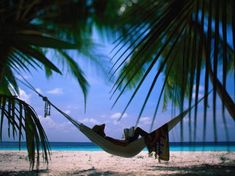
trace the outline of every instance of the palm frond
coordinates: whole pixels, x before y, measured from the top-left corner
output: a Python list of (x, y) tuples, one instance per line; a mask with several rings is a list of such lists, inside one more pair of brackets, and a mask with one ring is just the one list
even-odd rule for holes
[[(80, 86), (82, 90), (84, 96), (85, 106), (86, 106), (86, 99), (88, 90), (87, 90), (89, 85), (88, 84), (88, 83), (81, 68), (79, 66), (68, 54), (61, 50), (59, 50), (59, 52), (64, 58), (68, 64), (69, 69), (67, 70), (70, 70), (72, 75), (76, 78), (79, 83)], [(86, 107), (84, 108), (86, 109)]]
[[(229, 0), (224, 1), (200, 0), (172, 0), (168, 1), (158, 0), (153, 1), (138, 1), (130, 7), (125, 9), (120, 30), (120, 35), (116, 41), (114, 51), (114, 63), (112, 69), (114, 75), (118, 73), (116, 80), (113, 85), (111, 99), (115, 96), (114, 105), (117, 103), (127, 88), (133, 89), (133, 93), (123, 110), (123, 114), (127, 109), (145, 80), (149, 80), (148, 74), (152, 68), (158, 68), (151, 71), (157, 76), (159, 72), (162, 72), (162, 68), (169, 67), (170, 62), (164, 62), (168, 57), (168, 52), (171, 52), (174, 57), (170, 57), (169, 60), (175, 60), (173, 66), (170, 71), (169, 76), (165, 76), (163, 83), (164, 90), (161, 90), (159, 100), (162, 95), (164, 91), (163, 108), (167, 106), (167, 101), (171, 100), (176, 105), (182, 110), (186, 100), (190, 108), (193, 101), (198, 102), (200, 87), (204, 86), (204, 95), (208, 94), (208, 90), (211, 85), (214, 89), (213, 98), (213, 112), (214, 140), (217, 141), (217, 127), (216, 106), (218, 101), (216, 97), (219, 95), (223, 107), (225, 107), (233, 119), (235, 119), (235, 105), (230, 93), (226, 87), (226, 81), (230, 70), (234, 71), (233, 65), (235, 56), (234, 47), (228, 40), (228, 26), (232, 26), (232, 39), (234, 44), (234, 23), (234, 2)], [(196, 140), (197, 132), (197, 116), (198, 107), (196, 106), (194, 112), (189, 111), (189, 140)], [(149, 98), (156, 86), (158, 78), (156, 76), (145, 93), (146, 95), (137, 118), (137, 123), (145, 108)], [(206, 131), (208, 100), (207, 96), (204, 100), (203, 140), (205, 139)], [(178, 36), (179, 38), (175, 46), (176, 50), (168, 51)], [(155, 118), (159, 102), (156, 100), (156, 107), (152, 123), (152, 125)], [(216, 72), (222, 68), (223, 72), (222, 77)], [(139, 8), (147, 13), (138, 13)], [(194, 126), (191, 121), (194, 114)], [(184, 30), (180, 37), (180, 29)], [(183, 123), (180, 128), (183, 129)], [(226, 123), (225, 119), (222, 120)]]
[[(76, 1), (72, 0), (62, 1), (58, 0), (52, 1), (46, 1), (42, 0), (32, 1), (27, 0), (21, 1), (4, 1), (0, 1), (0, 51), (1, 55), (0, 62), (0, 93), (3, 97), (7, 95), (9, 96), (15, 94), (18, 90), (18, 86), (15, 73), (20, 74), (24, 71), (30, 73), (32, 68), (45, 70), (46, 76), (51, 76), (54, 72), (62, 74), (60, 67), (53, 62), (54, 60), (44, 51), (49, 50), (60, 54), (60, 57), (56, 57), (57, 60), (63, 59), (63, 66), (67, 67), (72, 76), (76, 78), (83, 92), (86, 106), (86, 99), (89, 86), (85, 77), (83, 71), (77, 63), (75, 58), (70, 57), (69, 49), (76, 51), (81, 55), (92, 59), (98, 66), (103, 65), (103, 59), (96, 52), (95, 44), (92, 39), (94, 26), (98, 29), (103, 28), (111, 30), (116, 26), (116, 20), (120, 15), (119, 10), (123, 0), (117, 0), (113, 1), (107, 0), (100, 1), (100, 0), (87, 1), (81, 0)], [(3, 127), (3, 118), (9, 122), (9, 136), (15, 137), (18, 131), (19, 141), (23, 140), (21, 135), (25, 134), (31, 164), (34, 166), (35, 158), (39, 163), (39, 150), (40, 144), (44, 150), (46, 162), (48, 159), (46, 151), (48, 149), (46, 136), (36, 114), (30, 106), (15, 97), (6, 97), (1, 99), (1, 120), (0, 118), (1, 131)]]
[(1, 94), (0, 97), (0, 142), (2, 141), (3, 129), (3, 121), (8, 122), (8, 131), (9, 137), (13, 137), (13, 139), (18, 138), (19, 143), (19, 147), (21, 147), (22, 138), (26, 137), (25, 138), (27, 146), (28, 154), (29, 159), (31, 168), (33, 169), (36, 163), (36, 168), (38, 169), (40, 161), (40, 150), (44, 151), (43, 152), (43, 157), (48, 164), (49, 158), (49, 145), (47, 137), (43, 128), (36, 113), (32, 107), (28, 104), (18, 98), (14, 96), (7, 96)]

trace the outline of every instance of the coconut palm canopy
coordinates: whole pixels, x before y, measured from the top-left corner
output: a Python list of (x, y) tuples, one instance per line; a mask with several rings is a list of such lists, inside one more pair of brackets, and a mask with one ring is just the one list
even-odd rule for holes
[[(83, 93), (85, 101), (87, 96), (88, 84), (82, 69), (77, 63), (76, 58), (72, 58), (68, 52), (72, 50), (75, 51), (96, 63), (97, 64), (101, 63), (102, 57), (95, 52), (96, 46), (92, 40), (92, 30), (94, 26), (101, 31), (107, 31), (113, 28), (115, 24), (113, 18), (117, 19), (121, 1), (96, 0), (90, 1), (81, 0), (77, 1), (73, 0), (66, 1), (34, 0), (36, 1), (22, 0), (18, 1), (14, 0), (1, 0), (0, 3), (0, 69), (0, 90), (1, 98), (0, 104), (1, 108), (0, 125), (0, 137), (2, 137), (3, 121), (5, 118), (9, 123), (9, 136), (18, 136), (20, 143), (25, 132), (30, 162), (34, 166), (36, 154), (39, 158), (40, 143), (42, 147), (46, 161), (48, 161), (48, 149), (47, 138), (38, 118), (32, 107), (19, 99), (13, 96), (18, 94), (18, 88), (17, 75), (24, 73), (29, 73), (33, 69), (41, 69), (45, 70), (46, 76), (50, 76), (54, 73), (62, 74), (62, 68), (66, 67), (66, 71), (70, 73), (78, 82)], [(60, 65), (55, 64), (55, 60), (60, 63)], [(40, 161), (38, 157), (37, 163)], [(52, 51), (56, 54), (51, 54)], [(37, 152), (35, 155), (35, 148)]]
[[(228, 76), (233, 78), (235, 57), (235, 2), (230, 0), (170, 0), (166, 1), (162, 0), (151, 0), (147, 1), (130, 1), (122, 6), (122, 23), (120, 26), (122, 34), (116, 41), (116, 46), (113, 52), (113, 57), (115, 61), (113, 68), (113, 76), (118, 72), (118, 76), (114, 84), (112, 97), (117, 96), (114, 100), (114, 106), (122, 96), (126, 89), (133, 88), (133, 93), (126, 105), (123, 112), (124, 113), (138, 93), (141, 87), (144, 85), (149, 88), (145, 91), (145, 98), (142, 103), (137, 120), (138, 123), (151, 96), (159, 97), (155, 102), (155, 111), (153, 115), (152, 126), (155, 121), (160, 102), (163, 99), (163, 110), (167, 105), (169, 99), (182, 111), (187, 102), (189, 107), (194, 101), (197, 102), (199, 97), (199, 88), (203, 86), (205, 95), (207, 95), (209, 90), (213, 87), (213, 114), (214, 140), (217, 141), (216, 116), (216, 104), (218, 95), (223, 107), (223, 114), (226, 108), (231, 118), (235, 119), (235, 112), (234, 95), (232, 95), (231, 88), (235, 84), (227, 81)], [(189, 131), (190, 141), (196, 138), (197, 120), (197, 106), (194, 112), (189, 113), (190, 119), (194, 114), (194, 125), (189, 119)], [(205, 139), (207, 115), (208, 99), (207, 96), (204, 101), (204, 116), (203, 133)], [(157, 82), (162, 75), (164, 78), (163, 85), (159, 85)], [(161, 90), (159, 95), (154, 95), (153, 91), (160, 88)], [(193, 138), (191, 138), (192, 134), (192, 126), (194, 130)], [(225, 116), (223, 115), (223, 121), (226, 122)], [(152, 80), (147, 84), (145, 80)], [(222, 76), (219, 76), (219, 72), (222, 72)], [(183, 129), (183, 123), (181, 123), (181, 129)], [(195, 87), (195, 98), (193, 93)]]
[[(62, 69), (55, 63), (55, 59), (62, 63), (78, 82), (86, 99), (88, 85), (82, 69), (68, 51), (75, 50), (98, 63), (95, 54), (95, 46), (91, 39), (93, 25), (102, 32), (112, 31), (115, 26), (121, 35), (115, 42), (116, 46), (113, 51), (114, 64), (112, 68), (112, 78), (116, 79), (113, 88), (113, 96), (118, 95), (113, 104), (116, 104), (127, 88), (131, 88), (134, 92), (123, 111), (125, 112), (150, 74), (153, 73), (152, 82), (147, 84), (148, 90), (144, 92), (146, 96), (144, 100), (137, 119), (137, 124), (147, 104), (155, 89), (161, 87), (158, 100), (154, 102), (156, 107), (153, 115), (152, 126), (154, 122), (162, 99), (164, 109), (170, 100), (182, 111), (186, 103), (190, 106), (199, 100), (199, 87), (204, 86), (204, 95), (207, 95), (211, 87), (213, 88), (213, 121), (215, 137), (217, 141), (216, 120), (216, 112), (217, 92), (224, 106), (234, 120), (234, 105), (231, 92), (228, 91), (227, 78), (234, 70), (234, 63), (235, 29), (234, 2), (230, 0), (223, 1), (201, 0), (150, 0), (146, 1), (130, 0), (126, 1), (116, 0), (94, 0), (88, 1), (84, 0), (52, 1), (41, 0), (37, 1), (27, 1), (1, 0), (0, 5), (1, 22), (0, 29), (1, 33), (0, 42), (1, 59), (0, 66), (0, 88), (1, 98), (0, 137), (2, 133), (3, 118), (9, 122), (9, 136), (18, 136), (20, 141), (25, 133), (30, 162), (34, 167), (35, 157), (38, 164), (40, 143), (47, 162), (48, 156), (47, 137), (36, 114), (31, 106), (13, 96), (18, 90), (16, 75), (23, 72), (29, 73), (31, 69), (43, 69), (48, 77), (54, 72), (62, 74)], [(192, 125), (194, 125), (194, 139), (197, 126), (197, 106), (194, 112), (194, 124), (189, 119), (189, 136), (192, 136)], [(208, 98), (204, 99), (204, 117), (203, 132), (205, 137), (206, 129)], [(164, 76), (163, 85), (156, 86), (160, 76)], [(52, 51), (56, 53), (55, 58), (47, 52)], [(195, 86), (195, 101), (193, 97), (193, 90)], [(222, 70), (222, 77), (217, 73)], [(183, 130), (183, 122), (180, 126)]]

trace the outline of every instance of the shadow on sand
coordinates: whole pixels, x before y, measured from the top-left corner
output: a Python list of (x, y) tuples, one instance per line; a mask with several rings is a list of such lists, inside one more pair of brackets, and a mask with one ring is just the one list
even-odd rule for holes
[(101, 172), (95, 169), (96, 168), (91, 168), (91, 169), (76, 171), (78, 172), (74, 172), (70, 175), (81, 176), (79, 175), (88, 176), (125, 176), (123, 175), (127, 176), (130, 174), (124, 174), (116, 172), (109, 171)]
[(0, 176), (37, 176), (43, 174), (45, 174), (49, 172), (48, 169), (42, 169), (44, 170), (39, 170), (35, 171), (37, 170), (31, 171), (0, 171)]
[[(235, 163), (231, 163), (228, 165), (210, 165), (206, 164), (190, 167), (184, 167), (164, 166), (153, 166), (151, 170), (152, 171), (156, 172), (156, 175), (169, 176), (210, 176), (226, 176), (234, 176), (235, 170)], [(132, 176), (139, 173), (127, 173), (115, 172), (108, 171), (102, 172), (99, 171), (94, 168), (91, 169), (74, 172), (70, 175), (77, 175), (96, 176)], [(160, 174), (159, 171), (169, 171), (174, 173), (164, 174)]]
[[(191, 167), (184, 167), (164, 166), (154, 166), (150, 168), (150, 170), (155, 172), (157, 174), (155, 175), (170, 176), (210, 176), (226, 176), (234, 176), (235, 170), (235, 163), (231, 163), (228, 165), (209, 165), (207, 164), (199, 165)], [(69, 173), (69, 175), (80, 176), (128, 176), (132, 176), (139, 173), (121, 173), (121, 169), (120, 172), (105, 171), (101, 171), (94, 169), (96, 168), (91, 168), (91, 169), (75, 171), (76, 172)], [(49, 175), (53, 174), (48, 172), (50, 171), (46, 169), (45, 170), (33, 171), (0, 171), (0, 176), (32, 176)], [(171, 173), (167, 174), (162, 174), (158, 173), (161, 171), (168, 171)]]
[(210, 165), (206, 164), (190, 167), (183, 167), (165, 166), (154, 166), (152, 169), (157, 171), (169, 171), (174, 173), (165, 174), (161, 174), (164, 176), (168, 176), (172, 175), (172, 176), (176, 175), (183, 176), (207, 176), (211, 175), (216, 176), (234, 176), (235, 170), (235, 163), (227, 165)]
[[(77, 176), (123, 176), (134, 175), (132, 174), (126, 174), (118, 173), (110, 171), (101, 172), (97, 170), (94, 168), (91, 169), (83, 170), (76, 171), (72, 173), (67, 173), (68, 175)], [(0, 171), (0, 176), (35, 176), (48, 175), (53, 175), (53, 173), (49, 173), (49, 170), (45, 169), (46, 170), (30, 171)], [(65, 176), (65, 173), (61, 173), (61, 175)], [(60, 174), (56, 173), (58, 174), (54, 174), (56, 175), (60, 175)]]

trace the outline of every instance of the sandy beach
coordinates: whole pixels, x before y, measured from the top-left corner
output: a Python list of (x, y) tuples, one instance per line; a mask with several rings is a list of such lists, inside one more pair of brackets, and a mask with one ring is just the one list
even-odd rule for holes
[(159, 162), (153, 158), (148, 156), (147, 152), (142, 152), (138, 155), (132, 158), (123, 158), (111, 155), (101, 151), (88, 152), (86, 151), (52, 151), (51, 159), (48, 166), (44, 163), (40, 163), (40, 168), (38, 172), (29, 170), (29, 163), (27, 157), (27, 153), (24, 151), (0, 151), (0, 175), (38, 175), (42, 176), (53, 175), (122, 175), (193, 175), (234, 175), (235, 171), (235, 152), (171, 152), (171, 157), (169, 162)]

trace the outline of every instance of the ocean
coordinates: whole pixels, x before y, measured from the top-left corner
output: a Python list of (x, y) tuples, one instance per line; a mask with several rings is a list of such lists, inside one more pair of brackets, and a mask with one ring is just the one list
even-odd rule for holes
[[(174, 142), (170, 143), (170, 151), (230, 151), (235, 152), (235, 142), (216, 142), (218, 143), (211, 142), (181, 142)], [(60, 151), (102, 151), (102, 149), (98, 146), (90, 142), (50, 142), (50, 148), (51, 150)], [(19, 143), (17, 142), (0, 142), (0, 150), (19, 150)], [(21, 146), (21, 150), (26, 150), (26, 143), (22, 141)], [(147, 152), (147, 149), (143, 149), (146, 150)]]

